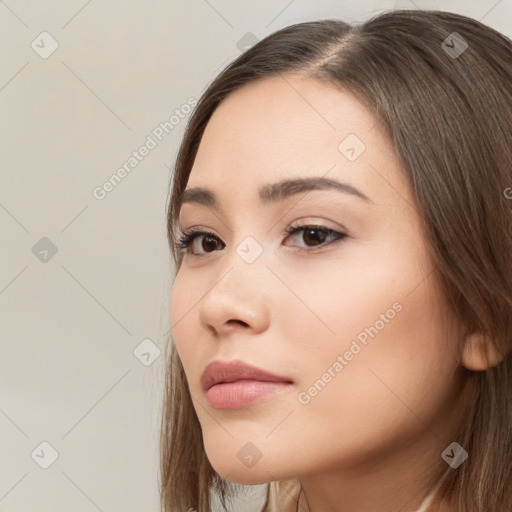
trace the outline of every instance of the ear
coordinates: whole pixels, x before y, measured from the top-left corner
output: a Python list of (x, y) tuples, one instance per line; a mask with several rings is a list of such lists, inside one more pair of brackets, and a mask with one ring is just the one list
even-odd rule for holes
[(500, 363), (503, 359), (504, 355), (500, 353), (500, 352), (490, 337), (478, 332), (474, 332), (466, 337), (462, 351), (461, 360), (462, 365), (466, 368), (473, 371), (483, 371)]

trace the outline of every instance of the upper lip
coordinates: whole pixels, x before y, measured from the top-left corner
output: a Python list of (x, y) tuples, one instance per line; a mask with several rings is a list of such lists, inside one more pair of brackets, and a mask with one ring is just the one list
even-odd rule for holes
[(277, 375), (239, 360), (227, 361), (216, 360), (206, 366), (201, 377), (201, 384), (204, 391), (217, 384), (227, 382), (234, 382), (240, 380), (255, 380), (271, 382), (293, 382), (289, 378)]

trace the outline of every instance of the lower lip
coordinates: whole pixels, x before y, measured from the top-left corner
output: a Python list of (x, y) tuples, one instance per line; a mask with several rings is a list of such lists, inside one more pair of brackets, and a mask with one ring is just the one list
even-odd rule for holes
[(235, 409), (242, 408), (262, 399), (279, 393), (290, 387), (292, 383), (286, 382), (272, 382), (253, 380), (242, 380), (233, 382), (216, 384), (207, 390), (206, 394), (207, 398), (212, 407), (219, 409)]

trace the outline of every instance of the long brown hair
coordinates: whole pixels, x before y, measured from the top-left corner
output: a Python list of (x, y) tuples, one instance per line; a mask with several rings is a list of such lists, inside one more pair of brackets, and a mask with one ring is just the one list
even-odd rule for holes
[[(387, 11), (355, 26), (333, 19), (296, 24), (280, 30), (263, 39), (227, 66), (206, 89), (189, 121), (175, 163), (168, 210), (168, 238), (177, 273), (182, 259), (175, 247), (176, 225), (181, 201), (204, 129), (218, 104), (232, 92), (253, 80), (289, 72), (302, 73), (350, 92), (374, 112), (393, 144), (420, 209), (425, 226), (424, 238), (440, 273), (444, 291), (468, 333), (475, 330), (489, 336), (504, 358), (486, 371), (469, 372), (476, 383), (476, 396), (457, 440), (471, 456), (456, 471), (452, 471), (442, 491), (452, 497), (458, 512), (507, 512), (512, 510), (511, 466), (512, 390), (512, 214), (512, 42), (502, 34), (471, 18), (447, 12), (420, 10)], [(205, 455), (200, 425), (193, 406), (184, 371), (171, 338), (161, 436), (161, 500), (163, 512), (210, 511), (212, 492), (226, 505), (226, 501), (239, 487), (219, 477)]]

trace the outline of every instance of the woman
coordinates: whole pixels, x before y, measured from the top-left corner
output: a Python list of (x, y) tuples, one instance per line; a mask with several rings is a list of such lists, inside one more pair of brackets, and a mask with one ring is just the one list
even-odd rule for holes
[(336, 19), (297, 24), (270, 35), (236, 59), (207, 87), (189, 123), (177, 157), (168, 214), (168, 236), (177, 271), (170, 297), (171, 346), (162, 429), (162, 510), (209, 512), (213, 493), (225, 504), (241, 484), (269, 483), (265, 512), (309, 511), (504, 512), (512, 510), (511, 468), (512, 382), (511, 334), (512, 330), (512, 220), (510, 206), (512, 179), (512, 44), (506, 37), (472, 19), (445, 11), (389, 11), (354, 27)]

